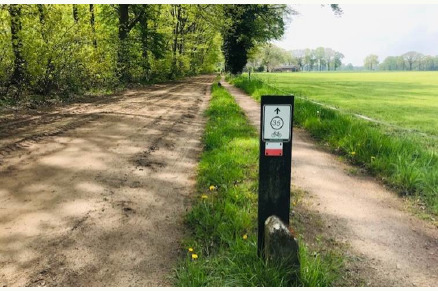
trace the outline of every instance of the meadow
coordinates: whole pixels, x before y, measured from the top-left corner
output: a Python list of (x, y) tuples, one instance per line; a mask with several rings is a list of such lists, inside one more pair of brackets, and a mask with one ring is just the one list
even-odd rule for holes
[(357, 72), (351, 73), (337, 72), (335, 73), (260, 73), (254, 75), (268, 84), (299, 97), (304, 97), (339, 108), (341, 111), (364, 115), (368, 117), (417, 132), (438, 136), (438, 72)]
[[(437, 215), (438, 210), (438, 94), (432, 91), (438, 88), (438, 81), (434, 83), (434, 77), (438, 78), (438, 72), (397, 72), (395, 73), (276, 73), (254, 74), (249, 81), (247, 74), (229, 79), (234, 85), (243, 89), (255, 99), (259, 101), (261, 95), (293, 94), (297, 97), (295, 101), (294, 124), (305, 128), (311, 135), (354, 164), (364, 168), (403, 195), (408, 196), (428, 212)], [(365, 120), (351, 113), (364, 115), (377, 120), (377, 122)], [(325, 104), (321, 105), (313, 101)]]

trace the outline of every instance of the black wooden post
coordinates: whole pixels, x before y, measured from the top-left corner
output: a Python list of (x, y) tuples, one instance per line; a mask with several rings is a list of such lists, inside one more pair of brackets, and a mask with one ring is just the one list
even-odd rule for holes
[(294, 96), (262, 96), (261, 103), (260, 153), (259, 160), (259, 184), (258, 207), (258, 255), (263, 257), (264, 239), (264, 225), (267, 218), (272, 215), (276, 215), (279, 218), (287, 225), (289, 225), (290, 199), (291, 167), (292, 131), (294, 100)]

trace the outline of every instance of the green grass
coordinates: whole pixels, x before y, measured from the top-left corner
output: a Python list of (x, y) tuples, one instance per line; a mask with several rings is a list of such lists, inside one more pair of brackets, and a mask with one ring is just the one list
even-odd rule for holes
[(409, 72), (343, 73), (265, 73), (255, 74), (256, 77), (280, 89), (291, 93), (296, 96), (307, 97), (314, 100), (337, 107), (345, 111), (368, 116), (397, 126), (438, 136), (438, 72)]
[[(412, 196), (420, 199), (426, 203), (429, 213), (438, 214), (438, 157), (432, 146), (426, 147), (423, 140), (415, 134), (407, 132), (400, 132), (389, 129), (385, 126), (365, 121), (354, 116), (319, 105), (300, 98), (296, 98), (295, 105), (294, 122), (308, 130), (313, 136), (327, 144), (338, 153), (343, 154), (353, 163), (364, 167), (403, 194)], [(243, 89), (250, 94), (258, 101), (263, 94), (285, 94), (282, 90), (256, 79), (249, 81), (244, 75), (232, 80), (235, 85)], [(307, 78), (315, 74), (299, 74)], [(345, 74), (331, 74), (337, 77)], [(329, 74), (319, 74), (328, 78)], [(314, 80), (315, 84), (319, 82), (319, 78)], [(386, 76), (381, 73), (374, 76)], [(280, 74), (273, 74), (272, 78)]]
[[(258, 173), (258, 137), (255, 129), (250, 125), (239, 107), (225, 90), (213, 85), (211, 105), (206, 113), (209, 119), (203, 139), (205, 145), (198, 171), (198, 196), (193, 207), (186, 217), (186, 222), (192, 234), (183, 244), (186, 257), (175, 270), (175, 286), (329, 286), (337, 278), (335, 262), (340, 263), (332, 257), (325, 259), (324, 255), (311, 253), (303, 243), (300, 244), (301, 269), (298, 275), (285, 266), (268, 265), (257, 257), (257, 234), (256, 230)], [(212, 191), (208, 188), (212, 185), (217, 187)], [(192, 253), (197, 255), (198, 259), (192, 259)], [(193, 248), (193, 253), (187, 249)]]

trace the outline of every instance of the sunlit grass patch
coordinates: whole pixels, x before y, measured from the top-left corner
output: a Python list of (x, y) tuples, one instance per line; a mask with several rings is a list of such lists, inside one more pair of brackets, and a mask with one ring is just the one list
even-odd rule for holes
[[(196, 198), (195, 205), (185, 218), (192, 235), (184, 242), (184, 249), (192, 248), (192, 252), (188, 251), (185, 259), (175, 271), (176, 286), (326, 286), (331, 285), (335, 276), (330, 266), (318, 257), (308, 253), (305, 245), (301, 243), (302, 271), (303, 276), (293, 276), (294, 271), (285, 266), (276, 266), (268, 265), (257, 256), (257, 229), (258, 153), (258, 137), (255, 129), (249, 124), (242, 111), (229, 94), (224, 89), (214, 86), (211, 103), (207, 113), (209, 119), (204, 136), (204, 151), (198, 169), (198, 193), (209, 198)], [(193, 251), (197, 256), (196, 260), (192, 257)]]

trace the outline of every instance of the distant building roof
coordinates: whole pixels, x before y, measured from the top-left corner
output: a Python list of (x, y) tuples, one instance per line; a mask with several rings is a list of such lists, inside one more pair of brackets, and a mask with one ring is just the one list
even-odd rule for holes
[(293, 65), (282, 65), (284, 66), (280, 66), (273, 69), (273, 71), (299, 71), (299, 66)]

